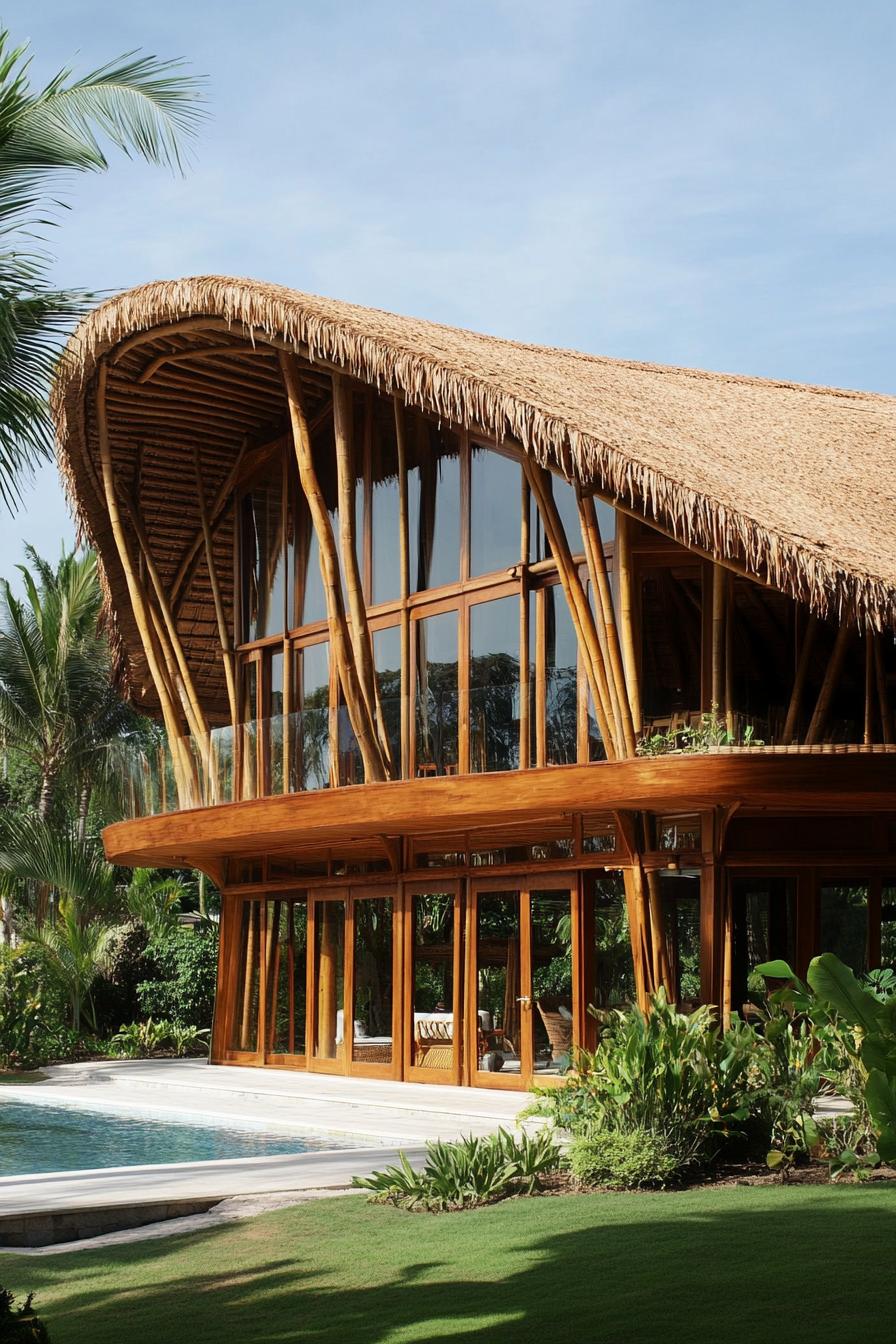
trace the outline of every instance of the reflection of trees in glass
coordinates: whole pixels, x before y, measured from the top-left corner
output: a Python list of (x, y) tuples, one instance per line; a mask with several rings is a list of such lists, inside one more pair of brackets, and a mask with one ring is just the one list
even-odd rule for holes
[(368, 1035), (392, 1037), (392, 901), (390, 897), (356, 901), (354, 905), (354, 991), (355, 997), (354, 1018), (365, 1023)]
[(896, 886), (885, 886), (882, 891), (881, 916), (881, 966), (896, 969)]
[(568, 896), (548, 898), (534, 894), (531, 900), (532, 977), (533, 999), (537, 1002), (558, 1000), (570, 1007), (572, 996), (572, 926)]
[(421, 763), (435, 763), (442, 774), (446, 765), (455, 765), (457, 761), (458, 721), (457, 662), (428, 662), (423, 670), (418, 659), (418, 682), (416, 700), (416, 754), (418, 767)]
[(576, 763), (577, 755), (577, 676), (575, 666), (548, 668), (545, 690), (546, 745), (548, 764)]
[(440, 1002), (447, 1012), (453, 1008), (453, 930), (454, 896), (446, 893), (429, 893), (414, 896), (414, 1010), (420, 1012), (432, 1012)]
[(517, 769), (519, 764), (519, 659), (507, 653), (493, 653), (471, 658), (470, 675), (470, 736), (471, 766), (474, 771), (500, 771)]
[(868, 910), (868, 888), (864, 885), (837, 885), (831, 884), (822, 886), (820, 892), (820, 950), (834, 953), (858, 975), (867, 970)]
[(305, 695), (302, 712), (299, 716), (296, 746), (301, 766), (301, 787), (306, 790), (327, 787), (329, 775), (329, 688), (324, 685)]
[(619, 875), (606, 875), (594, 880), (594, 907), (595, 989), (593, 1003), (595, 1007), (604, 1008), (631, 1002), (635, 999), (634, 973), (623, 878)]

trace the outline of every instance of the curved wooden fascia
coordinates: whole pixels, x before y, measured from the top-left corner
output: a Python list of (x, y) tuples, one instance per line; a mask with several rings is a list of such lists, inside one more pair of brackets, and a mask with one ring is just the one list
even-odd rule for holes
[(124, 865), (201, 866), (230, 854), (256, 854), (310, 845), (327, 845), (381, 835), (414, 835), (534, 821), (585, 810), (707, 811), (716, 808), (766, 809), (778, 813), (896, 812), (896, 752), (782, 753), (759, 750), (690, 756), (669, 756), (546, 768), (503, 774), (485, 774), (378, 783), (314, 792), (288, 794), (112, 824), (102, 833), (108, 859)]

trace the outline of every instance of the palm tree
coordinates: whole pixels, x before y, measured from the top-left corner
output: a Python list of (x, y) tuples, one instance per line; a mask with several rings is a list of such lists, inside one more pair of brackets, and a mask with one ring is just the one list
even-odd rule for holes
[(177, 876), (161, 876), (153, 869), (135, 869), (124, 894), (125, 903), (129, 914), (141, 922), (151, 938), (156, 938), (176, 931), (181, 900), (185, 892), (183, 881)]
[(49, 280), (50, 257), (35, 242), (59, 203), (49, 194), (57, 189), (57, 177), (77, 171), (104, 171), (108, 166), (102, 139), (129, 155), (183, 171), (183, 146), (194, 133), (201, 115), (201, 81), (183, 74), (182, 64), (132, 52), (78, 79), (69, 68), (61, 71), (42, 88), (33, 89), (28, 80), (30, 58), (27, 45), (13, 47), (8, 31), (0, 28), (0, 231), (4, 240), (0, 248), (0, 496), (10, 509), (18, 496), (18, 484), (23, 472), (48, 453), (51, 440), (46, 394), (64, 333), (93, 297), (85, 291), (54, 289)]
[(33, 568), (19, 566), (26, 595), (18, 600), (7, 581), (0, 579), (0, 730), (6, 750), (18, 752), (33, 765), (39, 777), (38, 818), (47, 822), (60, 786), (67, 786), (78, 814), (81, 837), (85, 835), (91, 792), (121, 772), (116, 750), (140, 737), (141, 720), (121, 698), (114, 685), (113, 666), (107, 639), (99, 628), (102, 599), (96, 559), (92, 553), (63, 553), (55, 569), (28, 547), (26, 552)]

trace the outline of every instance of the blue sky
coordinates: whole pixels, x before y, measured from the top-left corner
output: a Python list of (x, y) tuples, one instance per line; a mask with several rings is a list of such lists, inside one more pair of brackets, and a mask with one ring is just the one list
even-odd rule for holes
[[(63, 225), (52, 237), (58, 282), (111, 291), (159, 277), (212, 272), (250, 276), (493, 333), (625, 357), (896, 392), (893, 339), (896, 310), (896, 5), (871, 1), (721, 4), (716, 0), (439, 0), (291, 0), (155, 0), (150, 7), (84, 0), (16, 0), (2, 8), (13, 39), (33, 41), (35, 80), (72, 61), (82, 71), (136, 46), (161, 56), (182, 56), (209, 79), (209, 114), (186, 180), (117, 158), (108, 175), (74, 180)], [(0, 522), (0, 574), (9, 575), (27, 539), (50, 555), (72, 531), (53, 470), (41, 471), (17, 518)]]

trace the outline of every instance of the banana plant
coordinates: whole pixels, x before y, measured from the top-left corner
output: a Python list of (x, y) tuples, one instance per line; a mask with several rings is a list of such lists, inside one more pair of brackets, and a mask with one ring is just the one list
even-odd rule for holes
[(851, 1029), (852, 1044), (844, 1038), (862, 1077), (865, 1102), (877, 1135), (877, 1152), (883, 1162), (896, 1163), (896, 997), (883, 1002), (861, 984), (851, 969), (832, 953), (824, 953), (812, 959), (807, 972), (807, 986), (803, 986), (785, 961), (767, 962), (756, 969), (765, 977), (788, 982), (786, 989), (777, 993), (789, 996), (795, 1009), (816, 1018), (818, 1009), (835, 1015)]

